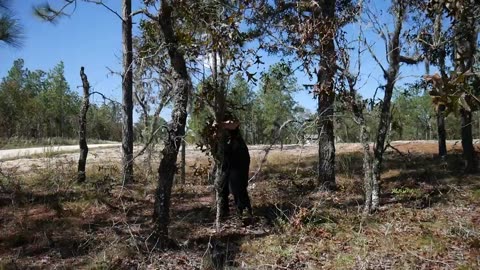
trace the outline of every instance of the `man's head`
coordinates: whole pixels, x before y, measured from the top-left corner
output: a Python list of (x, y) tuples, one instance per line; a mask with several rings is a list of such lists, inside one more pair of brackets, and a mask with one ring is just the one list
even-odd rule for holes
[(228, 111), (226, 111), (224, 116), (224, 120), (222, 123), (222, 127), (227, 130), (229, 131), (238, 130), (240, 125), (240, 121), (238, 119), (232, 112)]

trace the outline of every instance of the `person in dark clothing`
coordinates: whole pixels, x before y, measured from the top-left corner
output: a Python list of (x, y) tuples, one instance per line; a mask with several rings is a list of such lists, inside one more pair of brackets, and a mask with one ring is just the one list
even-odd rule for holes
[[(224, 128), (228, 131), (228, 136), (225, 148), (224, 157), (224, 164), (223, 169), (225, 172), (225, 183), (222, 194), (222, 195), (227, 203), (230, 192), (233, 195), (235, 204), (239, 215), (242, 216), (245, 209), (246, 209), (249, 215), (252, 216), (252, 209), (250, 200), (247, 189), (248, 184), (250, 159), (248, 148), (240, 133), (239, 126), (239, 122), (228, 121)], [(228, 207), (228, 202), (225, 206)]]

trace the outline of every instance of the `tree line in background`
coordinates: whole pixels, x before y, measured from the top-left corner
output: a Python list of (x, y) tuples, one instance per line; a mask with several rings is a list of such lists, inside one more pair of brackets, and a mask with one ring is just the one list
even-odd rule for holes
[[(16, 137), (27, 139), (39, 139), (53, 137), (76, 138), (78, 134), (78, 120), (81, 103), (81, 99), (77, 91), (72, 90), (64, 76), (64, 65), (62, 61), (49, 71), (37, 70), (32, 71), (24, 66), (24, 60), (18, 58), (13, 64), (7, 75), (3, 78), (0, 84), (0, 136), (4, 141)], [(89, 138), (94, 139), (120, 141), (121, 137), (121, 116), (120, 105), (112, 101), (107, 101), (102, 104), (93, 104), (88, 112), (88, 130)]]
[[(37, 139), (55, 137), (76, 138), (78, 134), (78, 118), (81, 102), (78, 92), (71, 89), (63, 74), (63, 63), (57, 64), (52, 70), (46, 71), (38, 70), (32, 71), (25, 67), (23, 59), (17, 59), (7, 74), (2, 80), (0, 87), (0, 135), (3, 139), (14, 137), (29, 139)], [(280, 63), (273, 66), (261, 77), (258, 89), (254, 89), (240, 73), (236, 74), (230, 83), (227, 98), (230, 107), (235, 109), (235, 113), (242, 124), (242, 135), (248, 144), (269, 144), (274, 134), (282, 124), (291, 119), (299, 121), (285, 127), (280, 136), (280, 143), (288, 144), (307, 143), (315, 140), (313, 123), (306, 127), (300, 125), (305, 119), (315, 119), (315, 114), (302, 107), (294, 100), (293, 95), (303, 89), (296, 83), (296, 79), (287, 64)], [(425, 88), (417, 84), (413, 84), (404, 89), (397, 89), (393, 101), (392, 109), (391, 140), (434, 140), (438, 139), (435, 109)], [(121, 117), (120, 104), (114, 101), (106, 100), (101, 104), (93, 104), (88, 113), (87, 129), (90, 139), (121, 141)], [(345, 109), (342, 102), (335, 101), (335, 133), (337, 142), (358, 142), (359, 126), (354, 120), (351, 112)], [(201, 132), (204, 127), (208, 113), (204, 106), (191, 113), (188, 124), (187, 141), (193, 144), (202, 142)], [(460, 118), (453, 113), (446, 118), (447, 137), (451, 139), (460, 139)], [(140, 143), (147, 140), (144, 116), (140, 104), (136, 102), (136, 107), (140, 116), (134, 127), (136, 141)], [(375, 107), (368, 113), (367, 124), (373, 135), (377, 123), (378, 111)], [(161, 141), (165, 133), (160, 129), (155, 140)], [(165, 120), (161, 119), (154, 129), (166, 124)], [(473, 137), (480, 138), (480, 127)], [(197, 92), (201, 93), (203, 84), (199, 84)]]

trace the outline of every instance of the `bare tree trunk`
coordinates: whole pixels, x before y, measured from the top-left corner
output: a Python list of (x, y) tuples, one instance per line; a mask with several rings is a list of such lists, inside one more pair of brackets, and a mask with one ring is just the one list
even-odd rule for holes
[(476, 172), (477, 168), (477, 164), (475, 154), (475, 150), (473, 145), (472, 126), (472, 112), (462, 109), (460, 110), (461, 118), (461, 138), (464, 158), (465, 160), (465, 173), (472, 173)]
[(437, 123), (438, 141), (439, 157), (443, 159), (446, 157), (447, 153), (446, 140), (445, 119), (445, 105), (442, 104), (438, 106), (437, 117)]
[(80, 112), (79, 123), (79, 140), (80, 154), (78, 164), (78, 171), (77, 182), (84, 182), (86, 179), (86, 161), (88, 153), (88, 147), (87, 143), (86, 138), (87, 113), (89, 108), (89, 96), (90, 86), (86, 75), (84, 72), (84, 67), (81, 67), (80, 72), (80, 76), (82, 81), (83, 89), (83, 96), (82, 107)]
[(369, 134), (367, 126), (363, 112), (363, 105), (359, 102), (355, 101), (357, 93), (355, 87), (354, 82), (350, 80), (349, 82), (350, 88), (350, 95), (353, 100), (352, 106), (352, 110), (355, 118), (360, 127), (360, 142), (362, 146), (363, 150), (363, 162), (364, 180), (365, 200), (363, 214), (366, 215), (372, 211), (373, 185), (373, 156), (370, 150), (370, 141)]
[(388, 78), (387, 84), (385, 88), (385, 95), (382, 104), (382, 110), (380, 116), (380, 121), (378, 127), (376, 142), (374, 152), (373, 172), (372, 185), (372, 205), (371, 210), (373, 211), (377, 209), (379, 205), (379, 182), (381, 177), (381, 173), (383, 160), (383, 156), (385, 148), (385, 144), (388, 132), (388, 127), (390, 126), (391, 112), (390, 110), (395, 78), (398, 71), (399, 63), (397, 61), (397, 71), (393, 68), (394, 62), (390, 63), (389, 73), (392, 72), (391, 74), (395, 73), (392, 77)]
[(373, 157), (370, 151), (369, 138), (367, 127), (362, 115), (360, 122), (360, 142), (362, 146), (363, 150), (363, 161), (364, 181), (365, 197), (364, 210), (364, 214), (368, 214), (372, 211), (373, 193), (373, 170)]
[[(221, 222), (221, 218), (227, 215), (229, 210), (228, 203), (228, 197), (222, 196), (226, 184), (226, 172), (224, 166), (224, 157), (226, 141), (226, 132), (221, 125), (217, 127), (220, 129), (217, 131), (219, 136), (217, 141), (211, 147), (216, 168), (214, 184), (216, 192), (216, 227), (217, 231), (220, 231)], [(226, 95), (222, 73), (223, 69), (222, 63), (217, 63), (221, 55), (219, 52), (213, 52), (213, 69), (212, 74), (214, 83), (215, 95), (215, 118), (217, 123), (224, 122), (225, 108)]]
[(391, 103), (395, 82), (396, 81), (400, 66), (400, 36), (403, 23), (404, 7), (405, 3), (399, 1), (395, 4), (397, 5), (395, 12), (395, 28), (390, 38), (388, 46), (388, 59), (389, 65), (388, 70), (385, 71), (385, 76), (387, 81), (385, 87), (385, 92), (381, 108), (380, 119), (377, 132), (377, 136), (375, 145), (374, 154), (372, 185), (372, 196), (371, 211), (375, 211), (380, 204), (379, 197), (380, 190), (379, 183), (381, 177), (381, 173), (383, 160), (383, 156), (385, 149), (385, 144), (390, 126), (391, 114)]
[(172, 15), (172, 7), (169, 1), (163, 0), (161, 6), (158, 18), (159, 27), (163, 35), (168, 48), (168, 53), (173, 71), (173, 90), (174, 96), (173, 98), (174, 104), (171, 116), (171, 122), (168, 128), (166, 137), (164, 141), (164, 147), (158, 171), (158, 186), (156, 192), (154, 208), (154, 220), (156, 225), (155, 232), (162, 240), (168, 239), (168, 227), (170, 220), (169, 212), (170, 208), (171, 191), (176, 168), (177, 157), (182, 138), (185, 133), (188, 99), (190, 91), (192, 87), (190, 79), (183, 54), (178, 49), (178, 42), (173, 28)]
[(183, 185), (185, 185), (186, 181), (186, 143), (184, 139), (182, 139), (181, 146), (181, 179), (180, 183)]
[(330, 30), (322, 35), (321, 46), (321, 57), (319, 70), (317, 75), (317, 79), (319, 88), (318, 99), (318, 107), (317, 112), (319, 117), (317, 130), (319, 135), (319, 146), (318, 153), (319, 157), (318, 168), (318, 185), (328, 190), (333, 190), (336, 188), (335, 175), (335, 152), (334, 129), (333, 123), (335, 94), (334, 85), (334, 79), (336, 68), (336, 56), (334, 40), (335, 36), (334, 26), (335, 8), (335, 0), (328, 0), (323, 2), (322, 13), (325, 19), (326, 23), (331, 25), (323, 27)]
[[(478, 26), (478, 17), (477, 13), (478, 9), (476, 1), (465, 1), (463, 8), (456, 8), (454, 11), (454, 20), (454, 66), (457, 76), (466, 72), (472, 71), (475, 58), (474, 56), (477, 50)], [(473, 147), (472, 124), (472, 113), (470, 109), (464, 108), (460, 108), (461, 120), (461, 135), (463, 154), (465, 161), (465, 173), (473, 173), (477, 171), (477, 165), (474, 147)], [(465, 97), (470, 93), (464, 92)]]
[(122, 163), (123, 183), (128, 184), (133, 182), (133, 104), (133, 60), (132, 37), (132, 33), (131, 0), (123, 0), (122, 9), (122, 33), (123, 55), (122, 91), (122, 107), (123, 111), (122, 118)]
[[(442, 81), (446, 82), (447, 78), (445, 62), (446, 54), (445, 46), (441, 36), (442, 28), (443, 1), (438, 1), (435, 6), (436, 14), (434, 22), (434, 41), (435, 47), (438, 51), (439, 70), (440, 70)], [(446, 108), (445, 104), (440, 104), (437, 109), (437, 125), (439, 157), (444, 160), (447, 155), (446, 138), (445, 118), (446, 116), (445, 112)], [(445, 95), (444, 91), (445, 90), (441, 89), (442, 93), (440, 94)]]

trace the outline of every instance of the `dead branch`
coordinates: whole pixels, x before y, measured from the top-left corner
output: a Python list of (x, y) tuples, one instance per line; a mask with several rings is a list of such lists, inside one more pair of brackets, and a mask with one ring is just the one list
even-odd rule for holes
[(276, 133), (269, 146), (264, 149), (264, 155), (261, 161), (259, 166), (254, 174), (249, 180), (249, 182), (252, 181), (257, 178), (261, 170), (267, 159), (267, 157), (273, 146), (278, 140), (284, 127), (288, 124), (294, 122), (298, 122), (298, 121), (294, 119), (290, 119), (290, 120), (285, 121), (279, 128)]

